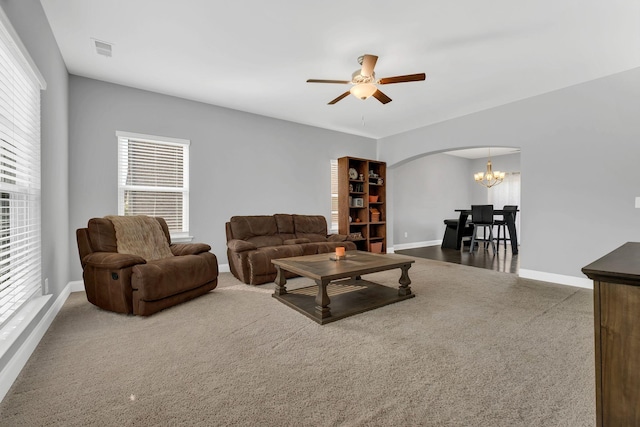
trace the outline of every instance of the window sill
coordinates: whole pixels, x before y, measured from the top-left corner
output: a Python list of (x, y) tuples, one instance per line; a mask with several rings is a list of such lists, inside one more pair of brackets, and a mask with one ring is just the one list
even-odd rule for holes
[(193, 241), (193, 236), (185, 235), (171, 235), (171, 243), (189, 243)]

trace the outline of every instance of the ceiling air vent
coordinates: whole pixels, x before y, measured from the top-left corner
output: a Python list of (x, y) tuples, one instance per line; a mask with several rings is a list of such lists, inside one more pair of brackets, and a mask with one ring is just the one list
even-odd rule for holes
[(91, 39), (98, 54), (103, 56), (110, 57), (112, 56), (112, 44), (102, 41), (95, 39)]

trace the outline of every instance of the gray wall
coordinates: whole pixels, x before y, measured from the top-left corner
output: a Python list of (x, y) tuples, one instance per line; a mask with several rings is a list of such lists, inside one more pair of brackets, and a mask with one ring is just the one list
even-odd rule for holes
[[(376, 147), (375, 140), (269, 118), (71, 75), (70, 80), (70, 222), (72, 230), (86, 225), (88, 219), (117, 213), (117, 149), (116, 130), (186, 139), (191, 140), (190, 157), (190, 230), (195, 242), (209, 242), (221, 265), (227, 263), (226, 250), (225, 223), (232, 215), (291, 213), (330, 215), (330, 160), (347, 155), (375, 159)], [(76, 257), (71, 257), (71, 280), (81, 280), (81, 267)]]
[[(429, 241), (442, 239), (444, 230), (443, 219), (457, 217), (456, 209), (469, 206), (470, 189), (468, 172), (470, 160), (458, 157), (442, 154), (435, 154), (422, 157), (388, 170), (393, 172), (392, 182), (393, 204), (393, 245)], [(407, 237), (403, 237), (406, 231)]]
[(640, 195), (640, 168), (636, 165), (640, 155), (640, 121), (637, 116), (640, 109), (640, 68), (632, 70), (434, 125), (379, 140), (380, 159), (392, 167), (431, 152), (440, 152), (455, 148), (494, 146), (521, 147), (522, 196), (521, 205), (526, 214), (522, 219), (522, 240), (526, 242), (520, 253), (520, 268), (584, 278), (580, 268), (626, 242), (640, 240), (640, 210), (634, 208), (634, 198)]
[[(41, 149), (42, 245), (42, 279), (49, 278), (49, 291), (55, 297), (48, 301), (50, 305), (66, 286), (69, 279), (69, 237), (70, 233), (68, 219), (69, 212), (68, 169), (68, 74), (40, 2), (36, 0), (0, 0), (0, 5), (8, 17), (47, 83), (47, 90), (41, 92)], [(24, 338), (42, 318), (42, 314), (27, 328), (22, 340), (19, 340), (0, 362), (0, 370), (3, 369), (8, 359), (15, 353), (15, 349), (24, 342)]]

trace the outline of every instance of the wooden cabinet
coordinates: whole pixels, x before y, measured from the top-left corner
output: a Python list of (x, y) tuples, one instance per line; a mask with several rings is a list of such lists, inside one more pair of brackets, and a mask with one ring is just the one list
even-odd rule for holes
[(338, 158), (338, 217), (339, 233), (351, 235), (359, 250), (382, 253), (386, 253), (386, 163), (378, 161), (349, 157)]
[(594, 281), (595, 359), (596, 394), (596, 426), (640, 426), (640, 261), (640, 243), (629, 242), (582, 269), (587, 276)]

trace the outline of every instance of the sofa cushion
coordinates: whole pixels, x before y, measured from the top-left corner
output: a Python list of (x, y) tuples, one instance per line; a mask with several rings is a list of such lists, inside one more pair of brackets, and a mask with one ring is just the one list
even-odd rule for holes
[(293, 215), (289, 214), (275, 214), (274, 217), (276, 221), (278, 232), (280, 236), (284, 240), (290, 240), (296, 238), (294, 223), (293, 219)]
[(294, 215), (293, 216), (296, 238), (306, 238), (313, 242), (323, 242), (327, 241), (327, 225), (326, 218), (321, 215)]
[(250, 279), (252, 283), (257, 283), (257, 278), (267, 275), (275, 273), (276, 269), (274, 264), (271, 262), (273, 259), (293, 257), (296, 256), (302, 256), (304, 253), (301, 245), (279, 245), (281, 246), (264, 247), (251, 252), (248, 255), (248, 259), (250, 267)]
[(284, 245), (301, 244), (306, 243), (310, 243), (310, 240), (306, 238), (304, 238), (294, 239), (296, 238), (292, 239), (284, 240), (283, 243)]
[(137, 265), (132, 268), (131, 287), (140, 293), (140, 299), (148, 301), (157, 300), (199, 287), (216, 279), (218, 275), (218, 267), (215, 255), (209, 252), (195, 255), (176, 256)]
[(233, 238), (247, 241), (254, 244), (258, 248), (266, 246), (282, 245), (282, 238), (278, 235), (278, 231), (275, 218), (272, 216), (235, 216), (230, 219), (230, 226)]
[(100, 252), (117, 252), (117, 245), (114, 226), (112, 222), (105, 218), (93, 218), (88, 221), (88, 226), (89, 238), (93, 251)]

